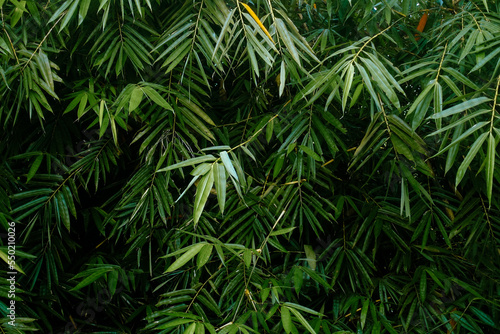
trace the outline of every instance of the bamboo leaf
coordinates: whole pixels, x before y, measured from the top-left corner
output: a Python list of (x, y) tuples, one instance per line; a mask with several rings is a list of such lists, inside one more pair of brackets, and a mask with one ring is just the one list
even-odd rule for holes
[(316, 334), (316, 332), (302, 315), (299, 311), (293, 308), (289, 308), (289, 309), (295, 316), (304, 327), (312, 334)]
[(176, 261), (169, 266), (165, 272), (166, 273), (174, 271), (182, 267), (183, 266), (198, 254), (205, 245), (208, 245), (205, 243), (198, 243), (189, 247), (184, 251), (183, 255), (179, 257)]
[(56, 196), (59, 212), (59, 214), (65, 227), (66, 227), (69, 233), (70, 230), (70, 217), (68, 207), (64, 198), (63, 192), (59, 191)]
[(420, 301), (423, 302), (426, 300), (427, 292), (427, 284), (426, 271), (424, 270), (422, 270), (420, 278), (419, 291)]
[(211, 58), (214, 59), (215, 55), (220, 47), (223, 39), (225, 38), (223, 37), (229, 38), (226, 34), (229, 28), (230, 24), (231, 22), (232, 24), (232, 18), (236, 10), (230, 10), (229, 13), (226, 18), (223, 26), (220, 33), (213, 51), (212, 56)]
[(283, 328), (285, 331), (285, 333), (289, 334), (292, 330), (292, 322), (289, 310), (286, 306), (282, 306), (281, 309), (281, 319), (283, 327)]
[(478, 97), (480, 98), (475, 98), (459, 104), (455, 106), (442, 111), (442, 112), (434, 114), (429, 117), (431, 119), (436, 119), (445, 117), (462, 112), (466, 110), (487, 102), (492, 100), (491, 99), (486, 97)]
[(349, 64), (346, 74), (344, 78), (344, 85), (342, 101), (342, 110), (345, 110), (345, 108), (349, 94), (350, 88), (352, 84), (354, 75), (354, 66), (351, 64)]
[(362, 329), (365, 327), (367, 314), (369, 308), (370, 302), (370, 301), (367, 297), (363, 303), (361, 311), (360, 320)]
[(129, 111), (130, 113), (134, 111), (140, 104), (142, 100), (143, 96), (143, 91), (141, 87), (137, 86), (132, 90), (130, 97), (129, 106)]
[(285, 63), (284, 59), (281, 63), (280, 70), (279, 79), (279, 96), (281, 97), (283, 94), (286, 82), (286, 72)]
[(188, 326), (188, 328), (182, 333), (185, 334), (194, 334), (198, 324), (196, 323), (192, 323), (192, 324)]
[(285, 45), (288, 51), (297, 64), (301, 65), (300, 58), (300, 57), (289, 31), (286, 28), (286, 26), (284, 22), (280, 18), (276, 18), (276, 27), (281, 39)]
[(81, 0), (81, 2), (79, 10), (78, 21), (78, 25), (81, 25), (87, 14), (90, 4), (91, 0)]
[(74, 0), (73, 2), (66, 13), (64, 18), (61, 22), (61, 24), (59, 30), (60, 31), (62, 31), (64, 29), (71, 19), (76, 11), (78, 7), (80, 0)]
[(166, 167), (158, 170), (155, 172), (162, 172), (171, 170), (184, 167), (190, 166), (198, 164), (209, 161), (214, 161), (217, 159), (212, 155), (205, 155), (203, 156), (197, 157), (186, 160)]
[[(86, 277), (79, 283), (73, 288), (69, 291), (81, 290), (80, 289), (88, 285), (93, 283), (98, 279), (103, 276), (107, 273), (115, 270), (115, 268), (114, 267), (106, 266), (107, 267), (99, 268), (97, 269), (90, 274), (89, 275), (85, 275)], [(73, 279), (77, 278), (80, 276), (76, 275)]]
[(322, 161), (322, 158), (315, 152), (310, 148), (304, 145), (299, 145), (299, 148), (303, 150), (304, 152), (315, 160), (318, 161)]
[(293, 231), (296, 227), (288, 227), (290, 228), (285, 228), (277, 230), (274, 231), (270, 233), (270, 236), (275, 236), (289, 233), (289, 232)]
[[(302, 311), (317, 316), (321, 316), (322, 314), (312, 309), (296, 303), (286, 302), (284, 302), (283, 305), (284, 306)], [(296, 271), (300, 272), (299, 270)]]
[(27, 179), (26, 183), (27, 183), (31, 180), (38, 170), (42, 162), (44, 156), (42, 155), (44, 154), (39, 154), (31, 166), (29, 171), (27, 175)]
[[(4, 249), (0, 249), (0, 257), (6, 264), (10, 266), (12, 263), (12, 261), (10, 261), (8, 254), (7, 246), (3, 246), (5, 247)], [(21, 273), (24, 274), (25, 274), (24, 272), (15, 261), (12, 266), (16, 271)], [(19, 251), (16, 251), (16, 253), (19, 253)], [(4, 250), (5, 248), (5, 252)]]
[(234, 179), (239, 180), (235, 169), (226, 151), (221, 151), (220, 154), (221, 159), (227, 171)]
[(145, 86), (141, 88), (151, 100), (158, 105), (165, 109), (174, 111), (173, 110), (173, 109), (167, 101), (155, 90), (151, 87)]
[(206, 122), (211, 125), (215, 126), (215, 124), (209, 116), (197, 105), (183, 96), (178, 96), (179, 101), (181, 101), (188, 109), (192, 111)]
[(311, 269), (314, 270), (316, 269), (316, 255), (311, 245), (304, 245), (304, 248), (308, 264)]
[(187, 319), (179, 318), (174, 320), (173, 320), (161, 325), (156, 327), (157, 330), (167, 329), (171, 327), (175, 327), (186, 324), (192, 323), (195, 321), (192, 319)]
[(500, 47), (491, 52), (474, 66), (470, 71), (471, 72), (473, 72), (481, 68), (488, 62), (492, 59), (496, 59), (498, 58), (494, 58), (500, 53)]
[(205, 244), (201, 249), (197, 257), (197, 265), (198, 269), (199, 269), (205, 265), (208, 261), (209, 260), (212, 253), (213, 248), (213, 244)]
[(457, 173), (456, 178), (455, 184), (458, 185), (462, 179), (465, 174), (465, 173), (471, 162), (474, 158), (484, 142), (486, 140), (488, 133), (482, 133), (471, 146), (466, 156), (458, 169)]
[(201, 180), (197, 187), (196, 195), (195, 196), (193, 218), (195, 226), (196, 226), (200, 218), (207, 200), (213, 186), (214, 176), (213, 167)]

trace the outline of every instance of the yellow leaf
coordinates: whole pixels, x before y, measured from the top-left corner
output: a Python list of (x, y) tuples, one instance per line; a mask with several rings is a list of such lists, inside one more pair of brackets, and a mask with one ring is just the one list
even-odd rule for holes
[(245, 3), (241, 3), (246, 9), (259, 26), (274, 44), (274, 41), (271, 36), (267, 29), (265, 27), (260, 20), (253, 10), (247, 5)]

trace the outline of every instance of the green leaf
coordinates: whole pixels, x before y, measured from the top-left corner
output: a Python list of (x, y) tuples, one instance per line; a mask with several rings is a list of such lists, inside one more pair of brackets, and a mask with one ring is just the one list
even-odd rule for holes
[(280, 78), (279, 83), (279, 96), (281, 97), (283, 94), (286, 82), (286, 73), (285, 62), (284, 59), (281, 63), (279, 78)]
[[(83, 280), (79, 283), (73, 288), (69, 291), (81, 290), (80, 289), (90, 284), (95, 282), (98, 279), (107, 273), (115, 270), (115, 267), (112, 267), (108, 266), (106, 267), (100, 268), (90, 271), (91, 273), (85, 275), (85, 279)], [(79, 275), (81, 276), (76, 275), (73, 279), (83, 276)]]
[(173, 109), (169, 103), (155, 90), (151, 87), (145, 86), (141, 88), (151, 100), (158, 105), (163, 108), (168, 110), (172, 110), (173, 112)]
[(285, 306), (282, 306), (281, 309), (281, 319), (283, 327), (285, 331), (285, 333), (289, 334), (291, 332), (292, 328), (292, 322), (290, 313), (289, 309)]
[(362, 329), (365, 327), (367, 314), (369, 308), (370, 302), (370, 301), (367, 297), (363, 303), (361, 311), (360, 320)]
[(248, 249), (245, 249), (243, 252), (243, 257), (245, 265), (248, 268), (250, 268), (252, 257), (252, 250)]
[(40, 188), (35, 190), (23, 191), (10, 196), (13, 199), (22, 199), (32, 197), (36, 197), (41, 195), (45, 195), (52, 194), (53, 190), (49, 188)]
[(201, 149), (202, 152), (206, 151), (215, 150), (217, 151), (222, 150), (230, 150), (231, 148), (229, 146), (225, 145), (221, 145), (217, 146), (212, 146)]
[(450, 278), (451, 281), (459, 285), (466, 290), (481, 300), (485, 298), (469, 284), (457, 278)]
[(344, 79), (344, 86), (342, 100), (342, 110), (345, 110), (345, 108), (349, 94), (350, 88), (352, 84), (354, 76), (354, 67), (351, 62), (347, 68), (346, 74), (343, 79)]
[(270, 142), (273, 134), (274, 124), (274, 120), (270, 120), (267, 124), (266, 129), (266, 140), (269, 145)]
[(168, 322), (159, 326), (158, 325), (155, 329), (159, 330), (162, 329), (166, 329), (172, 327), (176, 327), (185, 324), (192, 323), (195, 321), (192, 319), (184, 319), (180, 318)]
[(182, 256), (179, 257), (175, 262), (170, 265), (164, 273), (166, 273), (174, 271), (182, 267), (183, 266), (198, 254), (205, 245), (208, 245), (205, 243), (198, 243), (186, 248)]
[(300, 291), (303, 285), (303, 273), (300, 268), (296, 266), (294, 269), (293, 281), (295, 290), (298, 296), (300, 293)]
[(205, 327), (203, 323), (196, 323), (196, 334), (205, 334)]
[(330, 286), (323, 277), (322, 277), (315, 271), (307, 267), (299, 267), (316, 282), (322, 285), (326, 290), (330, 290), (331, 289)]
[(188, 326), (188, 327), (184, 332), (183, 334), (193, 334), (195, 331), (197, 327), (197, 323), (192, 323), (192, 324)]
[(479, 309), (477, 307), (471, 306), (470, 308), (473, 313), (484, 323), (494, 328), (496, 327), (495, 321), (490, 316)]
[(279, 174), (283, 165), (285, 158), (285, 154), (280, 154), (276, 160), (273, 171), (273, 178), (276, 178)]
[(293, 308), (289, 308), (289, 309), (295, 316), (304, 327), (312, 334), (316, 334), (316, 332), (302, 315), (299, 311)]
[(211, 59), (214, 59), (215, 55), (219, 49), (221, 45), (224, 38), (228, 36), (226, 34), (228, 30), (231, 22), (232, 24), (232, 18), (236, 10), (232, 9), (227, 16), (223, 25), (212, 54)]
[(91, 0), (81, 0), (78, 19), (78, 25), (81, 25), (87, 14), (90, 4)]
[(197, 105), (183, 96), (178, 96), (179, 101), (181, 101), (188, 109), (192, 111), (206, 122), (211, 125), (215, 126), (215, 124), (209, 116)]
[(372, 84), (371, 79), (366, 70), (363, 66), (357, 63), (355, 64), (359, 71), (363, 79), (363, 81), (367, 89), (376, 105), (378, 110), (381, 111), (381, 106), (377, 95), (374, 89)]
[(471, 72), (473, 72), (481, 68), (488, 62), (492, 59), (497, 59), (499, 58), (495, 58), (500, 52), (500, 48), (498, 48), (491, 52), (474, 66), (470, 71)]
[(279, 18), (276, 18), (276, 28), (279, 34), (280, 38), (283, 42), (286, 47), (287, 50), (290, 54), (296, 63), (300, 65), (301, 67), (300, 57), (298, 52), (293, 41), (293, 39), (290, 33), (287, 29), (285, 24), (283, 20)]
[(184, 167), (190, 166), (204, 162), (209, 161), (214, 161), (217, 159), (212, 155), (205, 155), (203, 156), (197, 157), (186, 160), (169, 166), (158, 170), (155, 172), (162, 172), (171, 170)]
[(212, 189), (214, 180), (214, 172), (212, 168), (201, 180), (198, 184), (194, 203), (193, 214), (193, 218), (195, 226), (196, 226), (200, 218), (207, 200), (210, 193)]
[(39, 154), (31, 166), (29, 171), (27, 175), (27, 179), (26, 183), (27, 183), (31, 180), (38, 170), (42, 162), (44, 156), (43, 154)]
[(78, 7), (80, 0), (74, 0), (72, 4), (69, 8), (65, 15), (64, 19), (61, 21), (61, 25), (60, 26), (59, 31), (62, 31), (69, 22), (75, 13)]
[(221, 159), (227, 171), (235, 180), (239, 180), (235, 169), (226, 151), (221, 151), (220, 154)]
[(63, 192), (59, 191), (56, 196), (59, 212), (59, 214), (65, 227), (66, 227), (69, 233), (70, 230), (70, 217), (68, 207), (64, 198)]
[(304, 248), (308, 264), (311, 269), (314, 270), (316, 269), (316, 255), (311, 245), (304, 245)]
[(419, 294), (421, 303), (422, 303), (426, 300), (427, 294), (427, 284), (426, 271), (424, 270), (422, 270), (420, 279), (419, 290)]
[(315, 160), (318, 161), (322, 161), (321, 157), (315, 152), (310, 148), (304, 145), (299, 145), (299, 148), (303, 150), (304, 152)]
[(437, 119), (453, 115), (474, 107), (486, 102), (491, 101), (491, 99), (486, 97), (478, 97), (480, 98), (475, 98), (459, 104), (455, 106), (442, 111), (442, 112), (434, 114), (429, 117), (431, 119)]
[(136, 86), (132, 91), (130, 96), (129, 107), (129, 112), (133, 112), (140, 104), (142, 100), (143, 96), (143, 91), (141, 87)]
[(205, 244), (200, 251), (197, 257), (197, 265), (198, 269), (199, 269), (207, 263), (211, 255), (213, 248), (213, 244)]
[(283, 305), (288, 307), (291, 308), (295, 309), (311, 314), (318, 316), (321, 316), (321, 313), (316, 311), (312, 309), (299, 304), (288, 302), (284, 302)]
[(458, 186), (471, 162), (486, 139), (488, 135), (488, 133), (482, 133), (476, 140), (472, 145), (463, 161), (458, 169), (455, 184)]
[[(0, 249), (0, 258), (8, 265), (10, 265), (12, 263), (9, 259), (9, 257), (5, 251), (4, 253), (4, 250)], [(18, 272), (25, 274), (23, 270), (18, 266), (17, 261), (13, 264), (14, 269)], [(5, 249), (7, 252), (7, 246), (5, 246)]]
[(226, 185), (227, 179), (225, 167), (221, 164), (216, 164), (214, 167), (214, 178), (215, 188), (217, 192), (217, 197), (219, 206), (221, 213), (224, 213), (226, 198)]
[(274, 231), (270, 233), (270, 236), (275, 236), (279, 235), (286, 234), (294, 230), (297, 227), (288, 227), (290, 228), (286, 228)]
[[(459, 144), (457, 143), (450, 148), (447, 155), (445, 170), (445, 174), (450, 170), (454, 163), (459, 150)], [(465, 124), (461, 123), (455, 127), (451, 141), (452, 142), (456, 141), (456, 140), (463, 132), (464, 125)]]

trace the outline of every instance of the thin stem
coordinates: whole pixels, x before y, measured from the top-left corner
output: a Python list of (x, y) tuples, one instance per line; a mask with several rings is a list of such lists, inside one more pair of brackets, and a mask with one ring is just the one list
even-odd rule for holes
[(497, 80), (497, 84), (495, 92), (495, 97), (494, 97), (492, 110), (490, 122), (490, 131), (489, 129), (490, 134), (492, 133), (493, 129), (494, 119), (496, 108), (498, 95), (499, 91), (500, 83), (500, 74)]
[(437, 72), (435, 80), (435, 83), (437, 83), (441, 69), (442, 69), (442, 65), (444, 61), (444, 58), (446, 53), (447, 45), (449, 43), (446, 43), (441, 59)]
[(24, 70), (28, 65), (29, 64), (36, 53), (41, 47), (52, 31), (59, 22), (64, 16), (65, 13), (66, 15), (66, 12), (67, 11), (63, 12), (59, 18), (49, 30), (42, 40), (38, 45), (34, 52), (32, 53), (30, 57), (26, 63), (23, 67), (21, 71), (23, 72)]

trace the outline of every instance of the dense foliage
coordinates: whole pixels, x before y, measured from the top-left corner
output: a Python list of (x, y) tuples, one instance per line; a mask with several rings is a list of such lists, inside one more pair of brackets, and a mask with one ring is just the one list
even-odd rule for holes
[[(17, 274), (16, 279), (16, 327), (8, 325), (8, 281), (0, 284), (1, 333), (90, 333), (496, 333), (500, 320), (500, 171), (497, 147), (500, 137), (500, 5), (498, 1), (356, 0), (256, 0), (247, 2), (214, 0), (189, 1), (147, 0), (0, 0), (0, 223), (5, 231), (15, 221)], [(3, 233), (0, 249), (1, 259), (8, 261), (7, 239)], [(9, 270), (5, 264), (0, 269), (4, 278)]]

